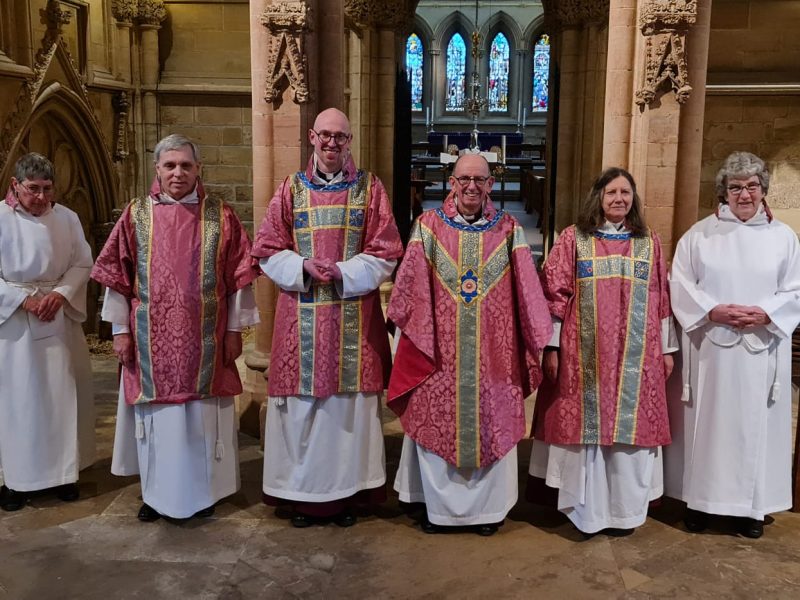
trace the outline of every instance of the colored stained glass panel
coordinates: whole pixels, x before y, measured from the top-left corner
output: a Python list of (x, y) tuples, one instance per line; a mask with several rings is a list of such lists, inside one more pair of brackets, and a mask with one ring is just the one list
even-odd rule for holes
[(465, 96), (466, 62), (466, 46), (463, 38), (459, 33), (455, 33), (452, 37), (447, 47), (446, 70), (446, 81), (447, 85), (446, 96), (446, 110), (451, 111), (457, 111), (464, 110)]
[(548, 90), (548, 84), (550, 60), (550, 42), (548, 34), (543, 34), (538, 40), (534, 47), (533, 60), (533, 81), (532, 110), (535, 112), (546, 112), (548, 108), (549, 95)]
[(406, 63), (407, 77), (411, 87), (411, 111), (421, 112), (423, 108), (423, 62), (424, 58), (423, 45), (418, 35), (413, 33), (407, 38), (406, 51)]
[(509, 59), (510, 53), (508, 41), (503, 33), (498, 33), (491, 43), (489, 59), (488, 104), (489, 112), (504, 112), (508, 110)]

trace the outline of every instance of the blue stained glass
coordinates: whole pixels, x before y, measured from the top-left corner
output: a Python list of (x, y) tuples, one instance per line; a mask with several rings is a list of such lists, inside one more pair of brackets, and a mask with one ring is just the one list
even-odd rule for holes
[(449, 111), (457, 111), (464, 110), (466, 73), (466, 46), (463, 38), (459, 33), (455, 33), (452, 37), (447, 47), (446, 70), (446, 79), (447, 85), (445, 109)]
[(418, 35), (413, 33), (407, 38), (406, 51), (406, 63), (407, 77), (411, 87), (411, 111), (421, 112), (423, 108), (423, 64), (424, 58), (423, 45)]
[(503, 33), (498, 33), (493, 40), (490, 49), (489, 61), (488, 106), (490, 112), (504, 112), (508, 110), (509, 59), (510, 53), (508, 41)]
[(533, 81), (532, 110), (535, 112), (546, 112), (548, 108), (548, 103), (549, 99), (548, 88), (550, 57), (550, 42), (548, 34), (542, 34), (538, 40), (534, 47), (533, 62)]

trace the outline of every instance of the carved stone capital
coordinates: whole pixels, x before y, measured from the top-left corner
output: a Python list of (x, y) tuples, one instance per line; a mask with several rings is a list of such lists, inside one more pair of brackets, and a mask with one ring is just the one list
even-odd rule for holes
[(164, 4), (164, 0), (138, 0), (137, 15), (137, 22), (142, 25), (159, 26), (166, 18), (166, 9)]
[(45, 15), (48, 27), (48, 29), (61, 30), (63, 26), (69, 24), (71, 18), (71, 14), (69, 11), (62, 8), (60, 2), (57, 0), (48, 0), (45, 10)]
[(688, 69), (685, 54), (686, 34), (689, 28), (697, 21), (697, 0), (651, 0), (642, 7), (639, 22), (642, 33), (646, 38), (645, 51), (645, 69), (643, 86), (636, 92), (636, 103), (643, 107), (652, 103), (660, 93), (667, 89), (671, 89), (675, 93), (677, 102), (683, 104), (688, 100), (692, 90), (689, 80)]
[(551, 32), (574, 28), (580, 28), (592, 24), (603, 24), (608, 21), (610, 0), (542, 0), (545, 15), (546, 29)]
[(138, 14), (138, 0), (112, 0), (111, 7), (112, 13), (116, 21), (121, 24), (127, 24), (129, 25), (133, 23)]
[(685, 31), (696, 22), (697, 14), (697, 0), (651, 0), (642, 7), (639, 21), (643, 34), (648, 35), (670, 31)]
[(344, 5), (345, 17), (357, 26), (363, 28), (388, 29), (405, 33), (411, 31), (418, 0), (345, 0)]
[(303, 0), (277, 2), (266, 6), (260, 18), (262, 24), (270, 33), (266, 69), (268, 74), (265, 89), (265, 101), (269, 103), (279, 101), (285, 89), (290, 86), (297, 104), (310, 102), (310, 94), (308, 86), (308, 77), (307, 58), (303, 50), (305, 33), (313, 29), (313, 13), (311, 7)]

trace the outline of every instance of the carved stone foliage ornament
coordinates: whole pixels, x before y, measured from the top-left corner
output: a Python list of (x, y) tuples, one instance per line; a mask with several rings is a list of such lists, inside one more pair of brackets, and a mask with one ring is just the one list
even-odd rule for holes
[(113, 98), (113, 104), (115, 111), (115, 137), (114, 160), (123, 160), (129, 155), (128, 148), (128, 116), (130, 104), (128, 93), (124, 91), (120, 91), (115, 94)]
[(132, 25), (136, 22), (142, 25), (159, 26), (165, 19), (167, 14), (164, 0), (112, 0), (111, 5), (112, 14), (118, 23), (124, 25)]
[(685, 53), (686, 34), (697, 18), (697, 0), (650, 0), (642, 9), (640, 16), (640, 28), (646, 39), (646, 61), (643, 87), (636, 92), (636, 103), (640, 106), (650, 105), (663, 88), (671, 89), (675, 93), (677, 102), (681, 104), (686, 103), (693, 89), (689, 84), (687, 63)]
[(286, 1), (267, 5), (261, 15), (261, 22), (270, 32), (266, 69), (267, 75), (264, 98), (266, 102), (272, 103), (280, 100), (283, 92), (289, 85), (292, 89), (294, 101), (299, 104), (310, 102), (307, 60), (303, 50), (305, 33), (312, 30), (312, 9), (303, 1)]
[(138, 0), (112, 0), (111, 7), (112, 13), (117, 22), (123, 24), (132, 25), (138, 14)]
[(579, 28), (591, 24), (602, 24), (608, 22), (610, 0), (542, 0), (547, 30), (552, 32), (572, 28)]
[(358, 27), (365, 27), (389, 29), (403, 33), (410, 32), (413, 22), (418, 0), (344, 0), (344, 12), (347, 19)]

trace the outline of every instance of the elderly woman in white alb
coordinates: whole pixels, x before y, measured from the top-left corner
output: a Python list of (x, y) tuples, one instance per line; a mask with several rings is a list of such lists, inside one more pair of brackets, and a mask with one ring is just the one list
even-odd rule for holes
[(794, 231), (773, 218), (765, 201), (770, 181), (768, 169), (760, 158), (747, 152), (735, 152), (727, 158), (715, 181), (719, 205), (715, 213), (697, 223), (680, 239), (671, 269), (672, 311), (682, 327), (682, 398), (671, 398), (670, 417), (674, 443), (665, 451), (666, 494), (686, 501), (685, 524), (690, 531), (699, 532), (708, 526), (709, 514), (736, 516), (740, 534), (755, 539), (763, 534), (764, 515), (788, 509), (792, 503), (791, 474), (792, 439), (791, 362), (791, 336), (800, 319), (800, 244)]

